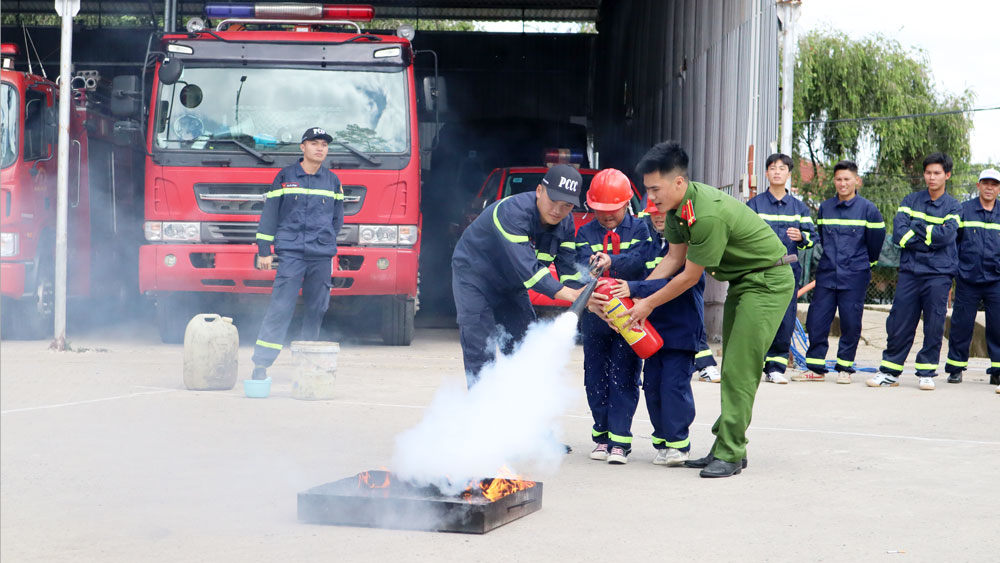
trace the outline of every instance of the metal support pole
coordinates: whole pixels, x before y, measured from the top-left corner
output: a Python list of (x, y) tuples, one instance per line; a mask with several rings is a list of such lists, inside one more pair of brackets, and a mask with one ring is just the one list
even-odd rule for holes
[(80, 7), (80, 0), (55, 0), (55, 10), (61, 17), (61, 36), (59, 90), (58, 158), (57, 163), (57, 214), (55, 248), (54, 342), (52, 347), (61, 351), (66, 349), (66, 322), (68, 205), (70, 106), (71, 98), (72, 22)]
[(795, 20), (797, 16), (797, 11), (801, 2), (800, 0), (786, 0), (782, 2), (781, 11), (783, 18), (782, 34), (783, 40), (782, 57), (783, 61), (782, 70), (782, 102), (780, 152), (791, 156), (793, 151), (792, 142), (792, 128), (794, 99), (793, 95), (794, 81), (794, 69), (796, 53)]

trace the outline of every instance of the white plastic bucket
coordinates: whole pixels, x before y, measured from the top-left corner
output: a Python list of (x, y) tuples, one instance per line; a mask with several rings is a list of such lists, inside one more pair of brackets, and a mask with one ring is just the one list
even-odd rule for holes
[(296, 371), (292, 386), (291, 396), (296, 399), (307, 400), (319, 400), (332, 399), (334, 395), (334, 385), (337, 366), (337, 358), (340, 350), (339, 343), (335, 342), (315, 341), (296, 341), (289, 344), (296, 367)]

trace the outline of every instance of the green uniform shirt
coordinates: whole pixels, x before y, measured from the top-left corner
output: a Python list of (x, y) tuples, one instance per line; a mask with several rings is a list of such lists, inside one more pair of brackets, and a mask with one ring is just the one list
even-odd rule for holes
[(688, 243), (687, 260), (704, 267), (716, 280), (727, 281), (738, 278), (752, 271), (770, 267), (786, 254), (785, 247), (771, 228), (748, 206), (710, 186), (695, 182), (690, 182), (679, 209), (667, 211), (664, 232), (665, 239), (671, 244)]

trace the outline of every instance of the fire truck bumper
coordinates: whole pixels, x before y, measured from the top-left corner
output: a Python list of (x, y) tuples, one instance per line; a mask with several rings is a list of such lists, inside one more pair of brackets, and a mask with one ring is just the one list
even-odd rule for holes
[[(163, 244), (140, 247), (139, 272), (140, 291), (144, 293), (175, 292), (207, 292), (251, 294), (270, 294), (275, 271), (261, 271), (254, 268), (256, 246)], [(418, 252), (410, 248), (341, 247), (334, 258), (331, 295), (416, 295), (417, 287)]]
[(2, 262), (0, 265), (0, 295), (17, 299), (23, 298), (26, 285), (26, 265), (22, 262)]

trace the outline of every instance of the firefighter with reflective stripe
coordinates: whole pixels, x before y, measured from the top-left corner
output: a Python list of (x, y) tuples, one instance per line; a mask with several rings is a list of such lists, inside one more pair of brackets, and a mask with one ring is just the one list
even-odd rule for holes
[[(770, 184), (768, 190), (750, 199), (747, 203), (772, 229), (785, 246), (787, 255), (796, 255), (799, 250), (806, 250), (814, 245), (815, 227), (811, 218), (809, 208), (800, 200), (787, 192), (786, 187), (794, 164), (790, 156), (776, 152), (766, 159), (766, 174)], [(795, 279), (795, 286), (792, 297), (777, 333), (765, 357), (764, 380), (769, 383), (788, 384), (784, 375), (787, 367), (792, 334), (795, 327), (798, 288), (802, 273), (798, 262), (791, 264)]]
[[(646, 262), (646, 271), (652, 271), (662, 260), (668, 251), (669, 246), (662, 234), (665, 221), (665, 215), (658, 212), (655, 205), (650, 202), (646, 202), (643, 212), (638, 215), (645, 219), (650, 230), (653, 247), (651, 251), (652, 259)], [(713, 353), (707, 342), (707, 333), (703, 324), (698, 332), (698, 339), (699, 343), (694, 358), (694, 375), (699, 381), (715, 383), (721, 383), (721, 377)], [(704, 311), (703, 294), (699, 293), (697, 297), (702, 311)]]
[(817, 223), (822, 254), (815, 275), (815, 287), (806, 320), (809, 345), (806, 354), (806, 370), (792, 376), (792, 381), (824, 381), (826, 372), (826, 355), (829, 348), (828, 336), (835, 314), (839, 311), (841, 335), (836, 359), (837, 383), (850, 384), (854, 361), (861, 332), (866, 291), (871, 278), (871, 268), (877, 263), (885, 237), (885, 225), (882, 215), (874, 203), (856, 194), (860, 183), (857, 166), (852, 160), (842, 160), (834, 166), (834, 184), (838, 195), (823, 202), (818, 210)]
[[(664, 342), (663, 348), (645, 361), (643, 371), (643, 390), (647, 408), (653, 428), (652, 441), (656, 454), (652, 462), (657, 465), (679, 466), (688, 460), (690, 448), (689, 428), (695, 417), (695, 407), (691, 385), (691, 374), (697, 353), (704, 345), (703, 293), (705, 284), (705, 276), (703, 272), (697, 283), (678, 297), (655, 308), (647, 319), (659, 333)], [(651, 275), (671, 246), (660, 235), (665, 226), (666, 214), (658, 211), (653, 205), (648, 211), (659, 241), (650, 246), (647, 256), (645, 275)], [(613, 295), (623, 297), (645, 298), (664, 287), (670, 280), (662, 278), (649, 280), (630, 281), (621, 285)]]
[(951, 177), (952, 161), (948, 154), (932, 153), (923, 161), (924, 177), (928, 189), (907, 195), (902, 201), (893, 221), (893, 241), (900, 246), (900, 266), (893, 304), (886, 322), (887, 342), (877, 376), (865, 382), (872, 387), (895, 386), (913, 342), (917, 325), (923, 315), (923, 346), (916, 356), (915, 367), (921, 390), (933, 390), (942, 341), (949, 292), (958, 267), (956, 238), (960, 219), (960, 204), (946, 192), (946, 182)]
[[(584, 356), (584, 382), (587, 399), (593, 419), (592, 438), (596, 445), (590, 455), (591, 459), (617, 464), (625, 464), (632, 447), (631, 423), (639, 401), (641, 360), (621, 336), (596, 314), (584, 314), (581, 321)], [(644, 273), (647, 251), (651, 241), (646, 223), (630, 214), (628, 208), (632, 195), (631, 181), (620, 170), (604, 169), (594, 176), (586, 196), (587, 205), (595, 213), (595, 220), (581, 226), (576, 236), (577, 261), (580, 268), (604, 271), (606, 276), (631, 280), (640, 279)]]
[[(494, 359), (498, 343), (503, 353), (508, 354), (523, 337), (529, 324), (536, 318), (526, 290), (531, 289), (552, 298), (574, 301), (582, 290), (581, 275), (576, 267), (576, 249), (572, 211), (578, 205), (582, 184), (580, 173), (569, 165), (557, 165), (550, 168), (534, 191), (510, 196), (487, 207), (462, 234), (454, 251), (452, 261), (453, 289), (468, 387), (475, 384), (483, 366)], [(559, 277), (558, 281), (550, 274), (549, 263), (554, 263)]]
[(968, 366), (969, 350), (979, 304), (983, 302), (986, 316), (986, 341), (990, 364), (987, 372), (990, 376), (990, 383), (996, 386), (1000, 394), (1000, 211), (997, 206), (997, 199), (1000, 188), (1000, 172), (995, 169), (987, 169), (980, 174), (977, 186), (979, 196), (961, 203), (960, 222), (957, 237), (959, 264), (951, 323), (948, 354), (944, 368), (949, 374), (948, 383), (961, 383), (962, 373)]
[(253, 379), (266, 379), (266, 368), (272, 365), (282, 348), (301, 288), (305, 311), (301, 329), (300, 340), (318, 340), (321, 322), (329, 305), (333, 256), (337, 254), (337, 236), (344, 222), (342, 185), (337, 176), (323, 165), (332, 137), (319, 127), (312, 127), (303, 134), (300, 147), (304, 154), (299, 162), (280, 170), (267, 194), (256, 237), (258, 248), (256, 268), (271, 269), (276, 255), (279, 259), (270, 301), (259, 332), (253, 355)]

